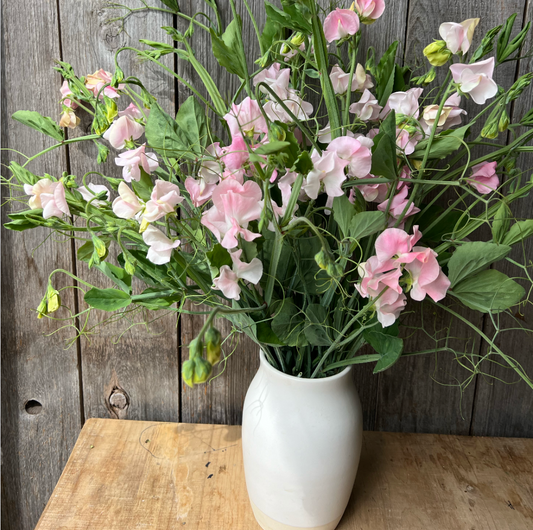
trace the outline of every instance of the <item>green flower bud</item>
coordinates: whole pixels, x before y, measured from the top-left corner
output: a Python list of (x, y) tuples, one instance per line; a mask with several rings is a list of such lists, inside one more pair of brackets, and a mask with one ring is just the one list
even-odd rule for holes
[(197, 338), (194, 338), (189, 345), (189, 357), (190, 359), (194, 359), (198, 357), (202, 357), (204, 348), (204, 345), (202, 341)]
[(342, 267), (338, 264), (333, 262), (330, 262), (327, 267), (326, 271), (328, 275), (332, 278), (339, 278), (343, 275), (343, 271)]
[(452, 56), (452, 52), (446, 47), (446, 41), (438, 40), (427, 46), (423, 51), (424, 54), (432, 66), (442, 66), (447, 63)]
[(436, 72), (435, 67), (432, 67), (427, 73), (421, 76), (412, 79), (412, 82), (418, 85), (420, 85), (424, 86), (428, 85), (434, 81), (436, 76)]
[(196, 357), (193, 361), (195, 364), (193, 382), (195, 384), (205, 383), (211, 374), (212, 370), (212, 365), (206, 360), (201, 357)]
[(135, 273), (135, 266), (133, 262), (129, 260), (126, 260), (124, 266), (125, 272), (131, 276), (133, 276)]
[(222, 338), (221, 334), (219, 330), (211, 326), (205, 334), (206, 348), (207, 355), (206, 356), (209, 363), (213, 366), (220, 362), (221, 354), (221, 342)]
[(99, 258), (103, 258), (107, 255), (108, 251), (108, 250), (103, 240), (98, 237), (99, 236), (93, 235), (92, 236), (92, 240), (95, 251), (97, 254)]
[(508, 115), (505, 109), (504, 109), (500, 117), (498, 128), (499, 132), (503, 132), (507, 130), (509, 126), (510, 122), (509, 116)]
[(117, 88), (119, 84), (123, 81), (124, 77), (124, 73), (121, 68), (117, 66), (116, 70), (112, 78), (111, 85), (113, 87)]
[(329, 257), (324, 249), (321, 249), (320, 252), (315, 255), (315, 260), (317, 264), (321, 269), (326, 270), (329, 262), (330, 262)]
[(183, 363), (182, 370), (182, 376), (183, 380), (189, 387), (193, 388), (194, 384), (193, 380), (195, 373), (195, 362), (192, 358)]
[(491, 139), (496, 139), (499, 133), (498, 127), (498, 123), (493, 121), (487, 123), (481, 132), (481, 136), (484, 138)]
[(48, 312), (47, 299), (46, 295), (41, 301), (37, 309), (38, 316), (36, 317), (39, 319), (43, 318)]
[(305, 42), (305, 36), (300, 32), (298, 32), (292, 37), (290, 43), (297, 47), (298, 47)]

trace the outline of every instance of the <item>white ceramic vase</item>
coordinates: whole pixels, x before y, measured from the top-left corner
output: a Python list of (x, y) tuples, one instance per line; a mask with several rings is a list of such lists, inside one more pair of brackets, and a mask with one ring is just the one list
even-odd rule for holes
[(242, 438), (245, 476), (248, 492), (255, 517), (263, 530), (287, 530), (296, 529), (333, 530), (339, 523), (350, 497), (358, 467), (362, 441), (362, 413), (360, 401), (352, 378), (351, 367), (336, 375), (320, 379), (303, 379), (284, 374), (272, 367), (262, 352), (260, 367), (248, 390), (244, 404)]

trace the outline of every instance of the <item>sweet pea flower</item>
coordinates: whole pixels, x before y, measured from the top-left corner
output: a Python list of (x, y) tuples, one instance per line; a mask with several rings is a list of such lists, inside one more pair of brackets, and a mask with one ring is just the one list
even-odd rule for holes
[(155, 153), (146, 153), (145, 150), (146, 145), (145, 143), (136, 149), (125, 151), (115, 158), (115, 164), (123, 168), (122, 176), (126, 182), (130, 182), (133, 180), (140, 181), (141, 175), (140, 167), (149, 175), (159, 167), (157, 157)]
[(67, 80), (64, 80), (64, 81), (60, 89), (61, 94), (63, 99), (62, 99), (61, 103), (66, 107), (73, 109), (73, 110), (77, 108), (78, 106), (76, 102), (67, 97), (74, 94), (71, 91)]
[(419, 115), (419, 99), (423, 92), (423, 88), (412, 88), (405, 92), (395, 92), (389, 97), (388, 101), (381, 114), (382, 119), (387, 116), (392, 109), (398, 114), (401, 114), (418, 119)]
[[(313, 105), (308, 102), (306, 102), (301, 98), (296, 90), (292, 89), (288, 89), (286, 92), (285, 97), (281, 98), (286, 107), (295, 115), (297, 119), (304, 121), (308, 120), (313, 111)], [(265, 112), (270, 120), (275, 121), (280, 121), (284, 123), (292, 123), (293, 120), (291, 116), (279, 103), (272, 101), (267, 101), (264, 107)]]
[(239, 235), (247, 241), (252, 241), (261, 235), (247, 230), (249, 222), (260, 218), (262, 211), (262, 190), (256, 182), (250, 180), (242, 184), (231, 178), (224, 180), (218, 184), (212, 195), (213, 207), (204, 213), (202, 217), (202, 224), (212, 231), (224, 248), (232, 249), (238, 246), (237, 236)]
[[(238, 134), (233, 136), (231, 145), (221, 149), (222, 155), (221, 160), (224, 164), (227, 170), (233, 171), (242, 169), (249, 159), (249, 154), (247, 145), (242, 135)], [(241, 179), (240, 178), (242, 184), (242, 177)]]
[(471, 96), (475, 103), (482, 105), (489, 99), (495, 96), (498, 92), (498, 86), (492, 78), (495, 65), (494, 56), (489, 59), (472, 64), (455, 64), (450, 67), (454, 81), (459, 84), (459, 87), (462, 92)]
[(354, 11), (347, 9), (341, 9), (337, 8), (328, 14), (324, 22), (324, 32), (326, 40), (330, 43), (344, 38), (350, 35), (354, 35), (358, 32), (360, 24), (359, 22), (359, 18)]
[(339, 158), (348, 161), (348, 175), (358, 178), (363, 178), (370, 173), (372, 162), (372, 155), (368, 144), (364, 144), (370, 141), (364, 137), (356, 139), (345, 136), (334, 139), (328, 146), (326, 150), (335, 152)]
[(418, 255), (416, 259), (405, 265), (405, 269), (410, 272), (411, 284), (410, 296), (413, 300), (420, 301), (424, 300), (427, 295), (436, 302), (444, 299), (451, 284), (450, 280), (446, 276), (442, 271), (437, 259), (437, 253), (430, 248), (418, 247), (414, 247), (412, 252)]
[[(357, 188), (361, 193), (363, 197), (366, 202), (373, 202), (380, 203), (386, 200), (389, 190), (389, 185), (385, 183), (379, 183), (377, 184), (369, 184), (357, 185)], [(355, 203), (355, 190), (352, 188), (350, 192), (349, 199), (352, 203)], [(363, 178), (368, 179), (378, 178), (374, 175), (370, 174)]]
[[(139, 120), (144, 118), (144, 116), (140, 109), (134, 103), (130, 103), (130, 104), (125, 110), (117, 112), (119, 116), (127, 116), (132, 119)], [(149, 113), (149, 109), (145, 109), (145, 114), (147, 117)]]
[(216, 183), (209, 183), (204, 179), (200, 178), (195, 180), (193, 177), (188, 177), (185, 181), (185, 187), (189, 193), (191, 201), (195, 207), (200, 207), (210, 199), (214, 190), (216, 189)]
[(174, 212), (176, 206), (183, 201), (183, 197), (182, 197), (178, 186), (170, 182), (162, 180), (157, 180), (152, 191), (150, 200), (146, 203), (146, 207), (143, 216), (143, 220), (152, 223), (170, 213)]
[[(285, 68), (280, 70), (280, 63), (274, 63), (271, 67), (262, 71), (255, 76), (253, 81), (255, 86), (262, 82), (268, 85), (281, 99), (285, 98), (289, 85), (291, 70), (290, 68)], [(266, 88), (261, 86), (260, 88), (261, 92), (268, 95), (270, 94)]]
[[(88, 187), (82, 186), (77, 188), (77, 191), (81, 194), (83, 198), (86, 202), (90, 202), (92, 206), (99, 207), (104, 206), (110, 197), (110, 192), (107, 186), (90, 183), (86, 186)], [(95, 196), (102, 194), (100, 193), (105, 192), (106, 200), (95, 199)]]
[(228, 125), (232, 137), (244, 134), (253, 136), (260, 133), (268, 133), (268, 127), (257, 101), (247, 97), (239, 105), (233, 104), (231, 109), (224, 117)]
[[(466, 111), (460, 108), (461, 101), (461, 97), (457, 92), (447, 99), (441, 113), (437, 127), (437, 131), (448, 129), (461, 124), (462, 120), (461, 116), (468, 113)], [(439, 105), (432, 105), (424, 107), (423, 118), (421, 124), (428, 135), (433, 127), (438, 113)]]
[(149, 225), (143, 233), (143, 240), (149, 247), (147, 255), (148, 260), (155, 264), (160, 265), (170, 262), (172, 250), (178, 248), (180, 244), (180, 240), (173, 241), (170, 239), (158, 229), (152, 225)]
[(398, 148), (406, 155), (412, 154), (415, 150), (417, 144), (422, 140), (423, 136), (420, 132), (416, 131), (412, 133), (406, 128), (398, 128), (397, 131), (396, 143)]
[(124, 182), (120, 182), (118, 188), (119, 196), (113, 202), (112, 207), (113, 211), (117, 217), (125, 219), (130, 219), (134, 217), (142, 210), (144, 206), (132, 190)]
[(126, 141), (130, 141), (137, 140), (144, 133), (144, 127), (126, 115), (120, 117), (115, 121), (111, 125), (106, 131), (103, 136), (115, 149), (124, 149)]
[[(403, 187), (393, 198), (389, 208), (389, 226), (393, 226), (402, 214), (409, 201), (407, 197), (409, 191), (407, 187)], [(414, 215), (421, 210), (415, 206), (413, 201), (410, 205), (399, 227), (403, 228), (406, 219), (411, 216)], [(390, 199), (389, 199), (378, 205), (378, 210), (386, 212)]]
[(351, 105), (349, 110), (364, 122), (377, 120), (382, 109), (377, 100), (368, 89), (365, 89), (359, 101)]
[(349, 164), (349, 160), (344, 160), (339, 157), (335, 151), (325, 151), (320, 156), (315, 149), (311, 156), (314, 167), (309, 173), (302, 188), (311, 199), (316, 199), (320, 191), (321, 185), (323, 185), (326, 193), (330, 198), (340, 196), (344, 194), (341, 185), (347, 178), (344, 171), (345, 167)]
[(257, 258), (253, 258), (250, 263), (243, 262), (240, 258), (242, 254), (242, 249), (230, 253), (233, 263), (233, 271), (228, 265), (224, 265), (220, 268), (220, 272), (219, 276), (213, 280), (214, 288), (219, 289), (228, 299), (240, 300), (240, 296), (241, 288), (238, 283), (239, 279), (245, 280), (255, 285), (258, 284), (263, 274), (263, 263)]
[[(285, 215), (292, 192), (292, 187), (297, 177), (297, 173), (295, 172), (287, 171), (285, 175), (278, 180), (277, 185), (281, 193), (282, 205), (280, 206), (272, 199), (272, 208), (275, 215), (279, 218)], [(293, 215), (298, 206), (294, 205), (294, 211), (290, 214)], [(270, 229), (274, 227), (269, 226), (269, 230)]]
[[(334, 90), (335, 94), (345, 94), (348, 89), (350, 74), (343, 71), (338, 64), (331, 69), (330, 77)], [(358, 64), (352, 79), (351, 91), (361, 91), (374, 87), (370, 75), (367, 75), (362, 65)]]
[(444, 23), (440, 25), (439, 32), (440, 36), (446, 43), (447, 48), (454, 54), (457, 54), (460, 50), (463, 54), (467, 53), (470, 48), (474, 32), (480, 21), (481, 20), (478, 18), (466, 20), (460, 24), (451, 22)]
[(385, 9), (385, 4), (384, 0), (355, 0), (352, 5), (352, 6), (358, 14), (361, 20), (365, 24), (370, 24), (374, 23), (377, 19), (381, 17)]
[(407, 256), (410, 254), (417, 242), (421, 239), (422, 235), (418, 229), (418, 225), (413, 227), (413, 235), (410, 235), (403, 230), (398, 228), (389, 228), (383, 231), (377, 238), (375, 243), (376, 257), (380, 263), (389, 262), (392, 258), (398, 263), (405, 263), (411, 260)]
[(116, 98), (120, 97), (117, 90), (124, 88), (124, 84), (119, 84), (118, 89), (110, 86), (106, 86), (101, 93), (102, 86), (103, 87), (110, 84), (112, 80), (112, 74), (102, 69), (100, 69), (93, 74), (85, 76), (85, 87), (96, 96), (100, 95), (101, 99), (104, 95), (110, 98)]
[(76, 116), (75, 112), (70, 109), (65, 109), (61, 116), (59, 123), (60, 128), (61, 127), (76, 128), (80, 122), (80, 118)]
[(201, 158), (201, 166), (198, 175), (200, 178), (204, 180), (206, 185), (209, 185), (218, 183), (221, 177), (223, 170), (220, 160), (223, 154), (223, 152), (219, 142), (215, 142), (206, 148), (206, 155)]
[(34, 185), (24, 184), (24, 190), (26, 194), (31, 196), (29, 203), (30, 209), (43, 209), (42, 215), (45, 220), (51, 217), (61, 217), (63, 214), (70, 215), (70, 211), (65, 196), (65, 191), (62, 181), (54, 182), (47, 178), (42, 178)]
[(484, 194), (490, 193), (494, 191), (498, 188), (500, 183), (499, 178), (496, 172), (497, 162), (484, 162), (477, 165), (472, 168), (472, 174), (468, 182), (471, 186), (475, 188), (479, 193)]

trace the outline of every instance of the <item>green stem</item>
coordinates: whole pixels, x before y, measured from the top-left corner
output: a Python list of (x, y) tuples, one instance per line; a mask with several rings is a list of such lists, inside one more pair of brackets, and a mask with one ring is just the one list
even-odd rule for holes
[(351, 43), (350, 48), (352, 52), (352, 56), (349, 77), (349, 81), (347, 90), (346, 95), (346, 100), (343, 118), (344, 134), (346, 134), (348, 129), (349, 123), (349, 110), (351, 101), (351, 97), (352, 83), (357, 61), (356, 62), (357, 56), (357, 35), (356, 35), (353, 42)]
[(260, 48), (261, 55), (262, 57), (265, 53), (265, 52), (261, 37), (261, 34), (258, 27), (257, 23), (249, 5), (247, 0), (243, 0), (243, 2), (248, 13), (255, 31)]

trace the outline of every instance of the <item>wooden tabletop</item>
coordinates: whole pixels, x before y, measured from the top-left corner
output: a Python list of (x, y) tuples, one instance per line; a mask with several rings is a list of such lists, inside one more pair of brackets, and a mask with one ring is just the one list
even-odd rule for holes
[[(240, 426), (201, 425), (90, 419), (86, 423), (64, 471), (35, 530), (165, 530), (181, 528), (192, 530), (259, 530), (248, 502), (243, 472)], [(365, 432), (361, 463), (350, 504), (338, 530), (531, 530), (533, 526), (533, 440)]]

